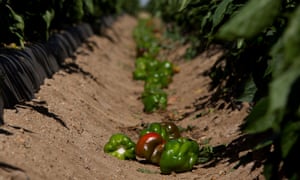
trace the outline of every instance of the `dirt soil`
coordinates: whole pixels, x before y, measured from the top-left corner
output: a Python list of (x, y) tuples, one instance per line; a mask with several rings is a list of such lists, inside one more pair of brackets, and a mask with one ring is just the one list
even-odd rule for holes
[[(110, 38), (94, 35), (76, 51), (76, 59), (67, 59), (68, 65), (55, 74), (52, 79), (46, 79), (40, 90), (33, 101), (24, 103), (11, 110), (5, 109), (4, 114), (5, 125), (0, 128), (0, 180), (13, 179), (30, 179), (37, 180), (70, 179), (87, 180), (98, 179), (192, 179), (263, 179), (261, 167), (255, 168), (255, 164), (251, 162), (238, 166), (240, 156), (247, 153), (239, 127), (247, 114), (248, 106), (243, 106), (240, 110), (229, 108), (225, 102), (220, 101), (214, 104), (206, 105), (213, 92), (209, 87), (210, 81), (209, 77), (203, 75), (213, 64), (220, 55), (221, 51), (207, 52), (190, 61), (185, 61), (181, 57), (184, 51), (184, 47), (173, 48), (165, 55), (180, 67), (180, 73), (176, 74), (168, 90), (169, 98), (169, 103), (167, 111), (148, 114), (143, 113), (143, 107), (140, 97), (143, 90), (143, 83), (132, 79), (132, 72), (134, 68), (135, 52), (135, 44), (132, 38), (132, 31), (137, 22), (135, 18), (124, 15), (118, 19), (106, 33)], [(183, 135), (191, 138), (202, 144), (207, 139), (212, 146), (228, 145), (223, 154), (211, 163), (196, 166), (191, 172), (167, 175), (161, 175), (158, 166), (147, 164), (137, 161), (122, 161), (103, 153), (103, 147), (113, 133), (123, 132), (136, 141), (143, 124), (151, 122), (157, 122), (171, 120), (181, 127), (186, 129)]]

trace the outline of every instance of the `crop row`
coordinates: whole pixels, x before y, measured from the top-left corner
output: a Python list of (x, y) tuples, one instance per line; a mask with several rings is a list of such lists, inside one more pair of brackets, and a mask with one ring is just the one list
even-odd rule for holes
[(151, 0), (147, 8), (153, 15), (161, 17), (168, 25), (170, 32), (180, 28), (179, 33), (193, 45), (187, 52), (187, 58), (205, 50), (212, 44), (217, 44), (223, 47), (225, 53), (208, 73), (212, 80), (212, 87), (216, 89), (215, 99), (224, 99), (230, 103), (248, 102), (254, 105), (249, 115), (245, 120), (241, 130), (249, 136), (254, 136), (257, 141), (251, 145), (252, 152), (264, 152), (264, 158), (256, 163), (264, 163), (264, 174), (267, 179), (279, 179), (283, 178), (294, 179), (300, 179), (300, 168), (294, 165), (300, 161), (298, 153), (300, 149), (300, 102), (298, 92), (300, 85), (299, 81), (300, 77), (300, 37), (300, 2), (296, 0), (243, 0), (239, 1), (229, 0), (186, 0), (182, 1), (176, 0)]
[(10, 0), (8, 1), (0, 1), (0, 20), (2, 24), (0, 30), (0, 88), (1, 92), (0, 101), (0, 125), (4, 124), (3, 115), (3, 108), (14, 108), (15, 105), (33, 99), (35, 93), (39, 90), (45, 79), (50, 77), (61, 68), (65, 66), (64, 62), (67, 57), (72, 57), (77, 47), (87, 40), (88, 37), (95, 33), (100, 33), (103, 28), (108, 28), (114, 20), (114, 16), (118, 15), (124, 11), (128, 11), (133, 14), (137, 9), (130, 10), (130, 7), (138, 7), (138, 1), (122, 1), (90, 0), (59, 0), (43, 1), (39, 0), (25, 1), (20, 1)]
[(66, 27), (83, 22), (91, 23), (92, 27), (98, 28), (102, 24), (102, 17), (106, 16), (119, 14), (124, 11), (134, 13), (138, 6), (138, 0), (130, 1), (130, 2), (123, 0), (110, 0), (112, 1), (104, 0), (51, 0), (47, 1), (39, 0), (24, 1), (10, 0), (0, 1), (0, 19), (2, 23), (0, 31), (0, 42), (2, 46), (13, 44), (24, 48), (24, 43), (47, 41), (51, 34), (55, 31), (63, 29)]
[(159, 54), (160, 46), (158, 40), (154, 35), (155, 29), (151, 22), (151, 19), (140, 19), (138, 24), (134, 30), (133, 35), (137, 45), (136, 46), (137, 57), (135, 61), (135, 69), (133, 73), (133, 79), (138, 80), (144, 80), (144, 91), (142, 94), (142, 101), (144, 105), (144, 111), (148, 113), (157, 110), (165, 110), (167, 106), (167, 93), (163, 89), (167, 88), (172, 81), (172, 77), (176, 71), (175, 66), (170, 62), (166, 60), (158, 60), (157, 55)]

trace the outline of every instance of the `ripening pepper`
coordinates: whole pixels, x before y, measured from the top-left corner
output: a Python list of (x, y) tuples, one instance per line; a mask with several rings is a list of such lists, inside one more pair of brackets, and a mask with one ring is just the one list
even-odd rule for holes
[(155, 164), (159, 164), (161, 155), (164, 149), (165, 142), (166, 142), (162, 137), (161, 135), (155, 132), (151, 132), (140, 136), (140, 137), (136, 145), (136, 147), (135, 152), (137, 157), (146, 159), (147, 161), (152, 163)]
[(149, 113), (159, 109), (163, 110), (166, 109), (167, 105), (167, 93), (160, 89), (149, 89), (151, 90), (144, 91), (142, 95), (142, 101), (144, 105), (144, 111)]
[(163, 122), (161, 123), (162, 125), (166, 130), (168, 134), (169, 138), (169, 140), (172, 139), (176, 139), (180, 137), (181, 137), (180, 131), (178, 127), (172, 122)]
[(155, 132), (161, 135), (163, 139), (167, 141), (171, 139), (175, 139), (180, 137), (180, 133), (178, 127), (172, 122), (163, 122), (159, 123), (160, 122), (154, 122), (150, 124), (149, 123), (148, 127), (147, 127), (140, 132), (140, 137), (146, 134), (151, 132)]
[(109, 140), (105, 145), (104, 148), (104, 152), (109, 154), (122, 160), (129, 159), (135, 159), (135, 146), (136, 144), (127, 136), (123, 134), (119, 133), (112, 135)]
[(164, 149), (164, 150), (161, 156), (159, 166), (160, 164), (160, 169), (162, 174), (169, 174), (174, 171), (175, 172), (183, 172), (192, 170), (194, 165), (197, 163), (198, 159), (199, 151), (199, 147), (196, 141), (191, 140), (183, 137), (180, 138), (171, 140), (170, 140), (165, 144)]

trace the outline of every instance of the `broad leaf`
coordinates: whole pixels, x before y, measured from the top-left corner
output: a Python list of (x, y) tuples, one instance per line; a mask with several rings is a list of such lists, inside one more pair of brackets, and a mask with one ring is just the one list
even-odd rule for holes
[(289, 153), (292, 148), (299, 139), (300, 131), (300, 122), (292, 122), (292, 121), (288, 123), (283, 130), (281, 137), (281, 149), (283, 158), (285, 158)]
[(281, 4), (281, 0), (250, 0), (233, 18), (221, 28), (217, 35), (218, 38), (226, 40), (234, 40), (240, 38), (245, 38), (249, 39), (254, 37), (264, 30), (266, 28), (271, 25), (276, 17), (280, 11)]
[(251, 134), (255, 133), (259, 133), (267, 130), (272, 128), (272, 126), (275, 120), (275, 118), (267, 112), (269, 104), (269, 98), (263, 98), (255, 105), (252, 111), (247, 118), (246, 121), (244, 132)]
[(272, 58), (271, 62), (270, 63), (270, 68), (269, 70), (273, 71), (271, 72), (274, 77), (280, 76), (283, 68), (284, 60), (283, 62), (284, 56), (284, 48), (283, 39), (282, 37), (278, 39), (275, 45), (272, 46), (271, 50), (270, 55)]
[(296, 79), (300, 77), (300, 70), (299, 72), (300, 66), (300, 56), (298, 59), (294, 59), (293, 65), (284, 73), (283, 73), (278, 77), (271, 82), (270, 87), (270, 108), (268, 109), (274, 113), (280, 109), (285, 109), (292, 86)]
[(254, 78), (251, 78), (246, 82), (243, 93), (242, 94), (237, 100), (243, 102), (252, 102), (256, 92), (257, 92), (257, 88), (255, 83), (253, 79)]
[(234, 0), (223, 0), (217, 7), (214, 13), (213, 18), (213, 28), (212, 26), (213, 30), (223, 19), (226, 13), (226, 11), (228, 7), (232, 2)]
[(284, 49), (285, 57), (285, 67), (290, 66), (288, 65), (293, 65), (293, 61), (294, 62), (296, 57), (300, 57), (300, 53), (299, 49), (300, 45), (300, 40), (299, 36), (300, 32), (300, 19), (299, 21), (300, 13), (300, 7), (299, 5), (295, 13), (290, 20), (289, 24), (283, 36)]
[(94, 4), (93, 0), (84, 0), (83, 2), (84, 6), (84, 10), (90, 14), (93, 15), (94, 13)]
[(181, 5), (179, 9), (179, 11), (181, 11), (185, 9), (191, 1), (192, 0), (183, 0), (181, 3)]

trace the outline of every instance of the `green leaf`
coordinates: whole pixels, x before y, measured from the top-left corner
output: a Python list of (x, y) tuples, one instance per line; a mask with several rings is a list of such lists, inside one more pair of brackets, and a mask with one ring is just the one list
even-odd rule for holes
[(259, 133), (267, 130), (272, 128), (273, 123), (275, 120), (275, 118), (271, 115), (273, 114), (268, 114), (267, 109), (268, 111), (269, 103), (269, 98), (263, 98), (255, 105), (252, 111), (249, 115), (246, 120), (244, 131), (245, 132), (250, 134)]
[(270, 108), (268, 109), (274, 113), (280, 109), (285, 109), (292, 86), (296, 79), (299, 78), (300, 74), (300, 56), (298, 59), (294, 59), (294, 61), (291, 67), (284, 73), (283, 73), (278, 77), (271, 82), (270, 87)]
[(45, 20), (46, 28), (46, 33), (45, 31), (46, 35), (46, 39), (48, 39), (49, 35), (49, 30), (52, 20), (54, 19), (55, 13), (54, 9), (49, 9), (51, 10), (47, 10), (43, 16), (42, 15), (44, 22)]
[(179, 9), (179, 11), (181, 11), (185, 9), (191, 1), (192, 0), (183, 0), (181, 3), (181, 5)]
[(49, 9), (51, 10), (47, 10), (43, 16), (42, 16), (44, 20), (46, 23), (47, 30), (49, 28), (52, 20), (53, 20), (55, 13), (54, 9)]
[(287, 156), (294, 145), (299, 139), (300, 131), (300, 123), (299, 121), (297, 122), (288, 122), (288, 123), (284, 128), (281, 137), (281, 149), (283, 158), (285, 158)]
[(300, 40), (299, 36), (300, 32), (300, 23), (299, 19), (300, 15), (300, 7), (299, 5), (296, 11), (290, 20), (289, 24), (283, 36), (284, 50), (285, 56), (286, 66), (293, 64), (295, 58), (300, 56), (300, 52), (299, 50), (300, 44)]
[(267, 139), (269, 140), (265, 140), (261, 142), (252, 149), (254, 150), (258, 150), (271, 145), (273, 144), (273, 140), (271, 139)]
[(297, 37), (300, 33), (300, 23), (298, 19), (300, 15), (300, 5), (299, 7), (294, 14), (290, 20), (288, 25), (283, 34), (280, 38), (272, 48), (270, 54), (272, 57), (272, 63), (271, 65), (273, 69), (273, 76), (276, 77), (281, 76), (283, 72), (288, 71), (289, 67), (294, 66), (293, 64), (295, 60), (294, 59), (300, 56), (300, 50), (299, 52), (300, 42), (300, 38), (294, 38)]
[[(3, 12), (8, 13), (3, 16), (7, 16), (4, 18), (7, 18), (7, 22), (9, 22), (10, 23), (6, 25), (10, 26), (8, 28), (12, 36), (16, 37), (19, 41), (18, 43), (20, 44), (23, 49), (24, 45), (24, 28), (25, 26), (23, 18), (12, 9), (9, 5), (5, 5), (5, 11)], [(5, 26), (4, 28), (6, 28)]]
[(254, 37), (264, 30), (266, 28), (271, 25), (276, 17), (280, 11), (281, 4), (281, 0), (250, 0), (245, 6), (241, 8), (240, 12), (239, 12), (227, 23), (223, 26), (221, 28), (217, 35), (217, 38), (228, 40), (234, 40), (240, 38), (244, 38), (249, 39)]
[(226, 11), (228, 7), (232, 2), (234, 0), (223, 0), (217, 7), (217, 8), (214, 13), (213, 16), (213, 28), (212, 26), (213, 30), (223, 19), (226, 13)]
[(271, 178), (275, 176), (273, 174), (275, 166), (275, 165), (269, 162), (265, 162), (267, 163), (264, 163), (263, 172), (265, 179), (268, 180), (273, 179)]
[(268, 70), (271, 71), (272, 75), (275, 77), (280, 76), (281, 72), (282, 72), (283, 66), (284, 61), (281, 59), (284, 59), (284, 52), (283, 54), (284, 48), (283, 40), (282, 36), (281, 38), (279, 38), (275, 44), (276, 45), (273, 45), (271, 49), (270, 54), (272, 58), (272, 61), (270, 61), (270, 65)]
[(94, 13), (94, 4), (93, 0), (85, 0), (83, 1), (84, 9), (84, 10), (90, 14), (91, 15), (95, 14)]
[(257, 92), (257, 88), (255, 83), (252, 77), (246, 82), (244, 90), (242, 94), (237, 100), (243, 102), (252, 102), (256, 92)]
[[(83, 2), (83, 0), (65, 0), (64, 3), (65, 12), (67, 17), (71, 22), (76, 23), (80, 22), (82, 19), (84, 15)], [(69, 5), (72, 4), (72, 6)]]
[(204, 29), (206, 25), (209, 21), (211, 19), (212, 15), (211, 11), (210, 11), (202, 18), (201, 25), (201, 32), (205, 32), (205, 29)]

